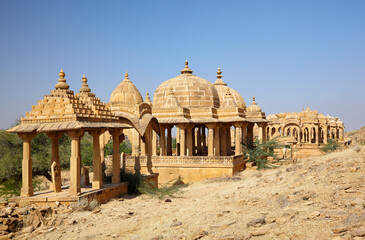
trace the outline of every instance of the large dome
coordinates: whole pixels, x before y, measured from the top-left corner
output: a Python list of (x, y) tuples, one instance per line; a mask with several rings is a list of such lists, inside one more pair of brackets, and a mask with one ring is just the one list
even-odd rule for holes
[(170, 92), (171, 88), (180, 105), (185, 108), (213, 107), (219, 107), (219, 97), (217, 92), (212, 83), (206, 80), (196, 76), (192, 74), (192, 70), (190, 70), (188, 66), (188, 62), (186, 60), (185, 64), (185, 68), (181, 71), (181, 75), (166, 81), (161, 84), (156, 90), (154, 94), (153, 101), (153, 107), (163, 107), (164, 104)]
[(246, 106), (245, 102), (243, 98), (237, 91), (233, 89), (228, 87), (226, 83), (223, 82), (220, 68), (218, 68), (217, 77), (217, 79), (215, 83), (214, 82), (214, 87), (216, 88), (219, 98), (220, 104), (222, 104), (225, 98), (225, 96), (228, 88), (236, 103), (237, 107), (242, 108), (246, 108)]
[(135, 86), (129, 79), (128, 74), (128, 72), (127, 72), (124, 79), (115, 89), (112, 93), (110, 99), (110, 103), (112, 107), (112, 110), (121, 110), (127, 108), (131, 111), (134, 111), (134, 108), (136, 104), (141, 104), (143, 101), (142, 97), (139, 91)]

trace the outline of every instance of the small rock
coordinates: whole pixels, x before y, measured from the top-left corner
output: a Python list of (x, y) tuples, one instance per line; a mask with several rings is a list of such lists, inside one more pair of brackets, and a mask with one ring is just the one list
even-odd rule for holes
[(150, 240), (162, 240), (164, 237), (165, 236), (159, 235), (154, 237)]
[(354, 237), (360, 237), (365, 236), (365, 226), (364, 226), (357, 228), (350, 232), (350, 234)]
[(258, 217), (260, 218), (253, 219), (247, 223), (247, 227), (255, 226), (257, 224), (265, 224), (265, 220), (266, 216), (261, 216), (263, 217)]
[(74, 219), (72, 219), (69, 223), (69, 225), (73, 225), (77, 224), (77, 221)]
[(282, 225), (283, 224), (287, 222), (287, 219), (283, 217), (276, 219), (275, 222)]
[(23, 227), (22, 233), (32, 233), (34, 231), (34, 227), (33, 226), (29, 226), (24, 228)]
[(234, 240), (235, 238), (235, 236), (231, 234), (227, 235), (225, 235), (219, 238), (219, 240)]
[(355, 172), (359, 169), (361, 168), (358, 166), (354, 166), (356, 167), (351, 167), (350, 170), (350, 172)]
[(291, 166), (287, 168), (286, 169), (287, 172), (295, 171), (297, 168), (294, 164), (293, 166)]
[(303, 204), (307, 206), (314, 204), (314, 202), (312, 201), (308, 201)]
[(320, 212), (316, 211), (314, 211), (310, 214), (309, 218), (311, 218), (312, 219), (317, 217), (320, 216)]
[(95, 214), (102, 212), (101, 211), (101, 209), (100, 208), (96, 208), (93, 212)]
[(175, 227), (183, 225), (182, 224), (182, 222), (178, 221), (173, 221), (173, 223), (169, 226), (171, 227)]
[(200, 231), (199, 233), (193, 235), (192, 239), (195, 240), (201, 239), (202, 238), (206, 236), (208, 236), (208, 232), (203, 230), (204, 231)]
[(257, 231), (252, 231), (251, 234), (253, 236), (261, 236), (267, 234), (267, 231), (265, 230), (255, 230)]
[(62, 204), (58, 201), (56, 201), (55, 204), (56, 207), (58, 207)]
[(353, 202), (352, 200), (350, 204), (351, 206), (355, 206), (357, 205), (363, 207), (365, 207), (365, 200), (364, 200), (360, 198), (358, 198), (354, 199)]
[(170, 199), (165, 199), (165, 202), (172, 202), (172, 200)]
[(347, 226), (342, 226), (344, 225), (340, 226), (339, 226), (332, 229), (333, 232), (336, 233), (340, 233), (348, 231), (350, 228)]
[(0, 225), (0, 231), (6, 231), (10, 228), (9, 227), (8, 225)]
[(332, 239), (333, 240), (342, 240), (344, 239), (339, 236), (337, 236)]
[(119, 198), (118, 202), (119, 201), (124, 201), (124, 198)]
[(113, 238), (117, 238), (118, 235), (116, 234), (112, 234), (111, 237)]

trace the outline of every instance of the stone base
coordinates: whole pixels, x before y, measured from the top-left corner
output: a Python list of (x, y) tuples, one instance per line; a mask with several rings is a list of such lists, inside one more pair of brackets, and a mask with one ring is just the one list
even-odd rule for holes
[(59, 202), (64, 205), (69, 205), (73, 203), (77, 202), (84, 198), (91, 199), (96, 199), (98, 202), (103, 203), (108, 201), (113, 198), (116, 198), (128, 193), (128, 183), (120, 183), (118, 184), (105, 184), (104, 188), (100, 189), (84, 188), (81, 189), (81, 194), (74, 196), (69, 195), (69, 186), (63, 186), (61, 192), (56, 193), (50, 190), (46, 190), (37, 192), (31, 197), (16, 197), (9, 200), (12, 201), (19, 202), (26, 204), (47, 205), (51, 205), (56, 203), (54, 202)]
[(301, 159), (311, 157), (324, 155), (324, 153), (319, 149), (323, 146), (319, 146), (318, 144), (303, 144), (299, 146), (296, 146), (296, 150), (294, 153), (293, 157), (297, 159)]
[[(161, 183), (165, 183), (176, 180), (180, 177), (184, 183), (195, 182), (213, 178), (224, 177), (231, 177), (238, 172), (242, 171), (245, 167), (246, 161), (242, 155), (237, 156), (215, 157), (200, 156), (202, 157), (194, 156), (190, 157), (174, 156), (152, 156), (152, 172), (160, 174), (158, 180)], [(127, 157), (125, 164), (126, 164), (125, 168), (127, 171), (134, 172), (135, 159), (132, 157)], [(146, 161), (140, 156), (140, 170), (142, 174), (149, 172)]]

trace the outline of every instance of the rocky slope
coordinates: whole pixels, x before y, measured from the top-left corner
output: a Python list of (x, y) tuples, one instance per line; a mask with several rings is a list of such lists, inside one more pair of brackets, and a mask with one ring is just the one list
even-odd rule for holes
[(14, 239), (162, 239), (301, 239), (364, 239), (365, 235), (365, 147), (353, 147), (343, 151), (311, 159), (300, 160), (296, 163), (262, 171), (246, 170), (233, 178), (215, 179), (192, 184), (184, 189), (183, 193), (168, 201), (143, 196), (127, 196), (102, 205), (94, 211), (74, 212), (61, 206), (56, 208), (55, 212), (42, 222), (42, 226), (35, 229), (28, 228), (14, 235)]

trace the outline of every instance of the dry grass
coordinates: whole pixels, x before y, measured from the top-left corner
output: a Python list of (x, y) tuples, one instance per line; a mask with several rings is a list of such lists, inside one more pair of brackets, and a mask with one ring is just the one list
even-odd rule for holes
[[(179, 198), (173, 198), (171, 203), (154, 198), (130, 196), (121, 201), (115, 200), (100, 206), (101, 212), (97, 214), (88, 211), (72, 213), (72, 218), (81, 224), (61, 226), (54, 231), (41, 238), (52, 239), (86, 239), (91, 236), (97, 236), (96, 239), (153, 239), (191, 239), (203, 231), (208, 232), (208, 236), (204, 236), (200, 239), (243, 239), (250, 234), (263, 233), (251, 239), (333, 239), (336, 235), (332, 229), (345, 223), (354, 229), (357, 224), (365, 224), (365, 215), (361, 217), (365, 209), (361, 206), (354, 206), (350, 204), (354, 199), (364, 198), (365, 178), (365, 147), (361, 145), (360, 150), (356, 147), (352, 147), (345, 150), (309, 159), (303, 159), (292, 165), (284, 165), (277, 168), (260, 171), (261, 175), (257, 175), (257, 170), (245, 170), (233, 178), (209, 180), (192, 184), (184, 189), (184, 194)], [(248, 227), (247, 223), (251, 220), (266, 215), (266, 224)], [(352, 239), (348, 232), (342, 232), (342, 239)], [(349, 224), (351, 216), (355, 216), (356, 224)], [(41, 239), (39, 235), (30, 237)]]

